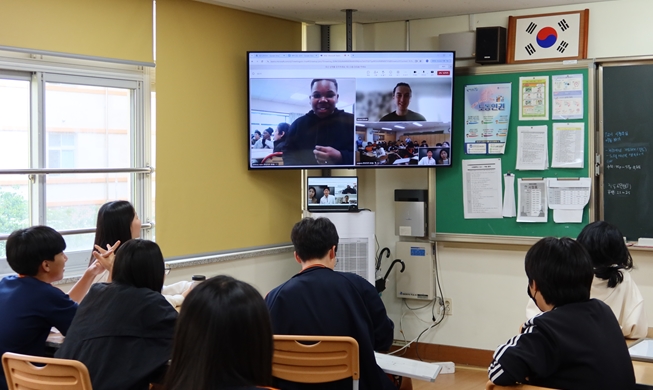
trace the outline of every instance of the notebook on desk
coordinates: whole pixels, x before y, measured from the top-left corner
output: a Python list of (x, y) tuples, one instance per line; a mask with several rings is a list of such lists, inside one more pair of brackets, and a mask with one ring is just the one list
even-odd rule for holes
[(376, 362), (386, 373), (396, 375), (427, 381), (433, 382), (441, 370), (441, 366), (437, 364), (429, 363), (375, 352)]
[(647, 338), (638, 341), (631, 345), (628, 349), (632, 360), (636, 360), (649, 362), (653, 362), (653, 339)]

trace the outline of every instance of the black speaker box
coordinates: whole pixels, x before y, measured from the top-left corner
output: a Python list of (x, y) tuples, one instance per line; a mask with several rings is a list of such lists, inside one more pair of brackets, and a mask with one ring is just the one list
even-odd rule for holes
[(506, 28), (500, 27), (480, 27), (476, 29), (475, 62), (481, 64), (504, 64), (506, 61)]

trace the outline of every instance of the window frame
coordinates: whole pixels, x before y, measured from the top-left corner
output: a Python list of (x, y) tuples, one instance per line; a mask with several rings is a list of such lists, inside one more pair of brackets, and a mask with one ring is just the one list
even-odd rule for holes
[[(25, 169), (4, 169), (0, 166), (0, 175), (9, 174), (28, 175), (28, 216), (30, 226), (47, 223), (46, 188), (46, 177), (48, 173), (130, 173), (130, 193), (131, 201), (142, 222), (141, 229), (141, 237), (145, 239), (153, 239), (154, 202), (152, 184), (153, 169), (151, 143), (151, 86), (150, 81), (152, 69), (145, 66), (85, 59), (70, 58), (0, 51), (0, 78), (24, 80), (30, 81), (29, 167)], [(130, 133), (129, 137), (130, 151), (129, 167), (111, 167), (94, 169), (76, 168), (47, 168), (48, 156), (45, 103), (46, 82), (56, 83), (130, 89)], [(83, 264), (82, 258), (89, 259), (91, 248), (82, 251), (66, 252), (69, 258)], [(79, 229), (60, 231), (65, 236), (95, 232), (95, 227), (82, 227)], [(80, 275), (85, 268), (80, 265), (66, 269), (65, 278)], [(5, 241), (8, 235), (0, 235), (0, 241)]]

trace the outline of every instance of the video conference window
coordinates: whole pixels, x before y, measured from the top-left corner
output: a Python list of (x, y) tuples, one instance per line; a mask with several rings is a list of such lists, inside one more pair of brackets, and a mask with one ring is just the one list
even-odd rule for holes
[(307, 181), (307, 203), (309, 211), (318, 211), (325, 208), (334, 209), (340, 208), (343, 210), (349, 210), (354, 206), (358, 206), (358, 194), (357, 177), (309, 177)]
[(250, 122), (248, 137), (250, 168), (309, 168), (318, 165), (323, 167), (388, 166), (415, 165), (450, 166), (453, 75), (453, 52), (394, 52), (302, 53), (249, 53), (249, 102)]

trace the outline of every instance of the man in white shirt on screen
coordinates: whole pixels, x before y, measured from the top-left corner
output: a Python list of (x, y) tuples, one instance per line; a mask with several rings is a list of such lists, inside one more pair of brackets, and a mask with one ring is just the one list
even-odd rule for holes
[(320, 204), (335, 204), (335, 196), (330, 196), (330, 191), (328, 187), (326, 188), (325, 188), (323, 192), (324, 196), (320, 199)]
[(433, 157), (433, 153), (431, 149), (428, 149), (427, 152), (427, 156), (424, 157), (419, 161), (418, 165), (436, 165), (436, 161)]

